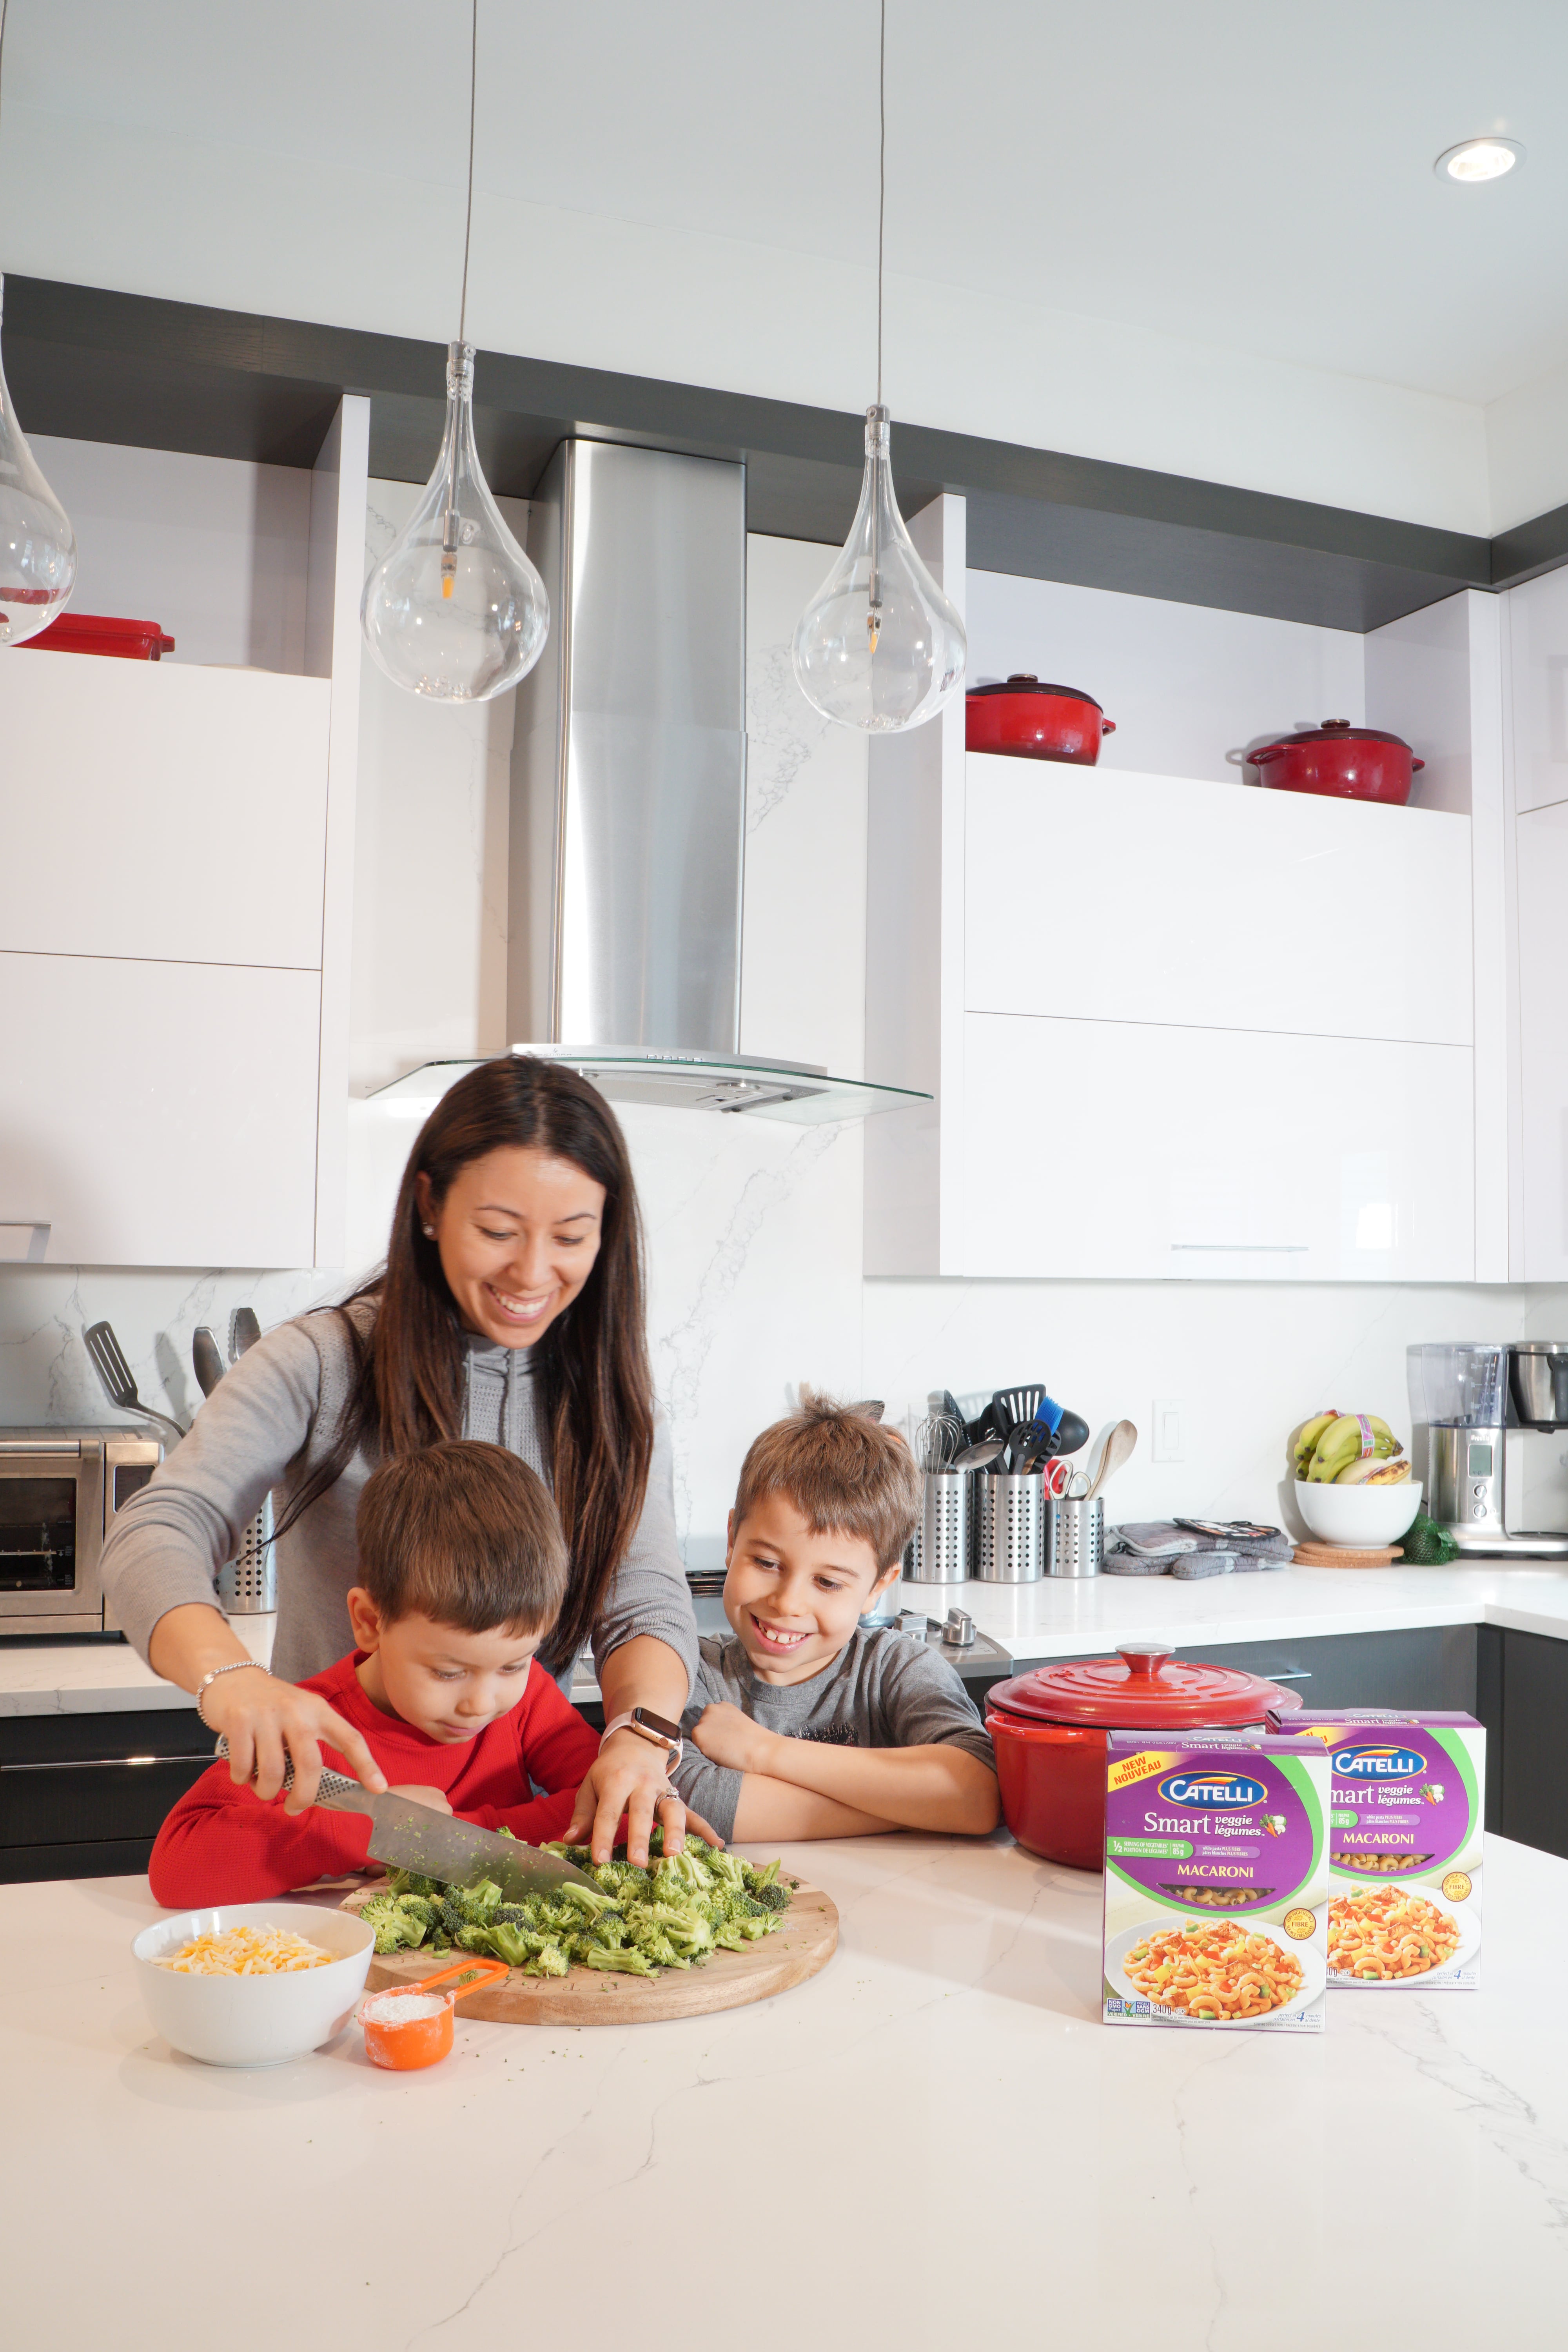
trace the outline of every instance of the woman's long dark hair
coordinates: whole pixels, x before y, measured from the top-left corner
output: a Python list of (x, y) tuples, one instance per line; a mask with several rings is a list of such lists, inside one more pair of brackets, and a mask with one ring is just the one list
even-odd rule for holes
[[(640, 1518), (653, 1445), (653, 1396), (644, 1324), (646, 1291), (640, 1216), (625, 1139), (605, 1099), (574, 1071), (531, 1056), (487, 1062), (451, 1087), (419, 1132), (402, 1179), (384, 1270), (332, 1312), (347, 1334), (355, 1370), (351, 1399), (331, 1450), (293, 1498), (278, 1529), (282, 1534), (337, 1480), (358, 1448), (384, 1460), (461, 1435), (466, 1337), (433, 1240), (425, 1237), (416, 1186), (424, 1174), (438, 1207), (462, 1167), (500, 1148), (533, 1149), (573, 1163), (605, 1189), (600, 1249), (587, 1283), (535, 1348), (554, 1497), (572, 1558), (571, 1580), (559, 1623), (545, 1645), (552, 1656), (574, 1656), (588, 1637), (613, 1573)], [(375, 1303), (373, 1322), (351, 1312), (361, 1302)]]

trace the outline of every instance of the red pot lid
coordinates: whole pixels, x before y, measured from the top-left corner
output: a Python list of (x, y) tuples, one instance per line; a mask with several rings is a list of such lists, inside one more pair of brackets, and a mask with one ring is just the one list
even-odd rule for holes
[[(1266, 745), (1258, 746), (1257, 751), (1272, 750), (1285, 746), (1353, 741), (1391, 743), (1408, 752), (1412, 748), (1403, 739), (1391, 732), (1365, 726), (1358, 726), (1343, 719), (1324, 720), (1320, 728), (1304, 730), (1275, 739)], [(1249, 760), (1257, 756), (1255, 751), (1247, 755)]]
[(1255, 1675), (1225, 1667), (1177, 1661), (1167, 1645), (1128, 1643), (1117, 1656), (1050, 1664), (994, 1686), (988, 1695), (987, 1706), (1035, 1720), (1141, 1730), (1259, 1723), (1271, 1707), (1300, 1706), (1299, 1696)]
[(1102, 708), (1094, 698), (1077, 689), (1059, 685), (1041, 682), (1032, 674), (1012, 674), (1005, 680), (989, 682), (967, 690), (966, 700), (1002, 696), (1035, 695), (1085, 703), (1099, 710)]

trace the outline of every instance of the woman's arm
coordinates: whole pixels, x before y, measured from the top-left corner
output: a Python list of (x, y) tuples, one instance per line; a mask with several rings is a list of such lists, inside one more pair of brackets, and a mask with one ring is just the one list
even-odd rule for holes
[(258, 1667), (216, 1603), (216, 1574), (239, 1549), (245, 1528), (309, 1441), (320, 1402), (321, 1363), (315, 1342), (297, 1321), (268, 1334), (225, 1377), (178, 1447), (118, 1516), (101, 1558), (106, 1593), (120, 1624), (155, 1673), (192, 1693), (213, 1668), (246, 1661), (245, 1669), (222, 1675), (202, 1696), (203, 1719), (229, 1738), (234, 1780), (254, 1779), (258, 1794), (270, 1800), (281, 1786), (286, 1755), (292, 1754), (297, 1777), (286, 1810), (300, 1813), (314, 1800), (322, 1741), (336, 1748), (368, 1788), (380, 1791), (386, 1784), (359, 1734), (318, 1695), (298, 1689)]
[(707, 1706), (698, 1720), (693, 1743), (712, 1761), (745, 1774), (735, 1834), (788, 1835), (784, 1830), (741, 1831), (750, 1776), (787, 1783), (893, 1826), (982, 1836), (994, 1829), (1001, 1815), (995, 1773), (960, 1746), (949, 1742), (899, 1748), (858, 1748), (795, 1738), (767, 1730), (730, 1704)]
[(194, 1693), (205, 1674), (232, 1662), (247, 1661), (243, 1669), (220, 1675), (201, 1696), (202, 1720), (228, 1740), (230, 1777), (235, 1783), (254, 1782), (256, 1796), (269, 1801), (282, 1787), (286, 1757), (292, 1757), (295, 1778), (284, 1808), (291, 1815), (313, 1806), (324, 1743), (334, 1748), (367, 1789), (379, 1793), (388, 1785), (363, 1737), (318, 1694), (279, 1680), (255, 1663), (216, 1605), (192, 1603), (174, 1607), (157, 1620), (148, 1649), (148, 1664), (164, 1679)]
[[(696, 1625), (675, 1529), (672, 1454), (668, 1421), (658, 1412), (647, 1492), (638, 1525), (609, 1586), (592, 1637), (606, 1724), (640, 1705), (672, 1721), (679, 1721), (687, 1706), (698, 1663)], [(666, 1755), (634, 1731), (625, 1730), (607, 1740), (582, 1789), (568, 1836), (574, 1843), (589, 1837), (595, 1861), (608, 1858), (623, 1811), (628, 1818), (628, 1855), (637, 1864), (646, 1863), (647, 1840), (656, 1813), (673, 1848), (691, 1827), (719, 1842), (700, 1816), (689, 1818), (679, 1798), (658, 1799), (668, 1780)]]
[[(628, 1818), (628, 1859), (644, 1865), (656, 1811), (668, 1846), (677, 1847), (691, 1825), (715, 1843), (720, 1842), (698, 1815), (689, 1817), (678, 1796), (659, 1798), (658, 1791), (668, 1784), (667, 1753), (629, 1728), (606, 1739), (578, 1792), (576, 1807), (565, 1835), (568, 1843), (590, 1842), (595, 1862), (608, 1859), (623, 1811)], [(639, 1705), (677, 1722), (686, 1706), (689, 1684), (686, 1662), (661, 1639), (641, 1634), (626, 1641), (605, 1659), (600, 1669), (600, 1685), (606, 1724)]]

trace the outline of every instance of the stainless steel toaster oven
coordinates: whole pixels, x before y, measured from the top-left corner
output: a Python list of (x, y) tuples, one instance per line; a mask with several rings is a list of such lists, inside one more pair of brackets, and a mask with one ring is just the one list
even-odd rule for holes
[(100, 1570), (102, 1547), (116, 1513), (150, 1479), (164, 1451), (159, 1439), (121, 1428), (0, 1429), (0, 1637), (114, 1630), (105, 1606)]

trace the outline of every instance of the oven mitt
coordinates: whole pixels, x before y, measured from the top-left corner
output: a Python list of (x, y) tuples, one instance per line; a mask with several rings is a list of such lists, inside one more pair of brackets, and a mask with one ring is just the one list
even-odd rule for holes
[(1200, 1539), (1194, 1535), (1178, 1528), (1173, 1521), (1121, 1524), (1109, 1530), (1118, 1549), (1135, 1555), (1162, 1559), (1190, 1553), (1200, 1549)]
[(1156, 1576), (1171, 1573), (1173, 1556), (1153, 1557), (1127, 1550), (1113, 1550), (1104, 1553), (1102, 1559), (1102, 1572), (1112, 1575), (1128, 1576)]

